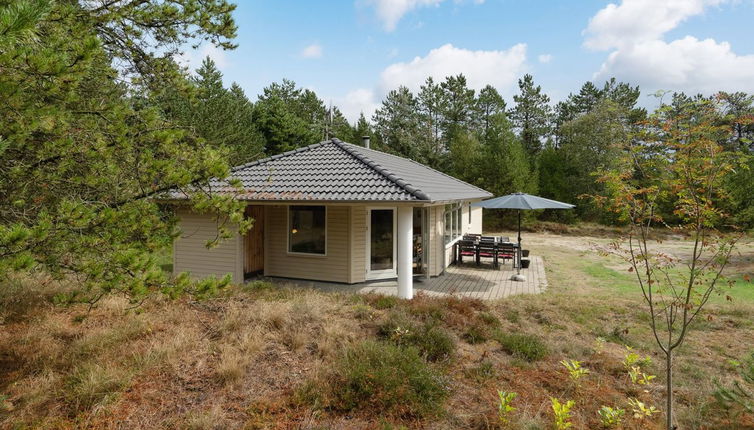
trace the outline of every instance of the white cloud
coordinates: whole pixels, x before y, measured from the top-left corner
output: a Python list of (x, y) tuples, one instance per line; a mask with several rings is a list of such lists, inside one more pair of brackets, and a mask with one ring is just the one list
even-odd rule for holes
[(611, 3), (601, 10), (591, 18), (584, 34), (588, 36), (585, 42), (586, 47), (597, 50), (605, 50), (613, 48), (619, 48), (637, 43), (658, 39), (667, 32), (675, 28), (682, 22), (690, 17), (701, 14), (706, 7), (722, 4), (725, 0), (623, 0), (620, 5)]
[[(394, 30), (404, 15), (416, 9), (426, 7), (437, 6), (445, 0), (366, 0), (366, 4), (373, 6), (375, 10), (378, 19), (382, 22), (384, 30), (390, 32)], [(484, 3), (485, 0), (473, 0), (473, 3), (477, 5)], [(463, 3), (465, 0), (455, 0), (455, 3)], [(422, 28), (423, 22), (417, 24), (418, 28)]]
[(550, 54), (542, 54), (538, 56), (538, 61), (543, 64), (547, 64), (548, 63), (552, 60), (553, 56)]
[(614, 76), (619, 79), (635, 83), (652, 90), (663, 89), (709, 94), (721, 90), (754, 92), (754, 55), (738, 55), (732, 51), (729, 43), (723, 41), (719, 43), (712, 39), (699, 40), (691, 36), (687, 36), (681, 39), (670, 42), (659, 40), (646, 41), (612, 52), (595, 77), (602, 79)]
[(322, 45), (315, 43), (305, 47), (300, 53), (301, 57), (306, 58), (312, 59), (321, 58), (323, 53)]
[(224, 50), (211, 44), (204, 44), (198, 48), (179, 53), (175, 58), (179, 65), (189, 68), (189, 70), (196, 70), (201, 64), (205, 57), (210, 57), (214, 62), (219, 70), (224, 70), (230, 65), (229, 61)]
[(664, 35), (690, 17), (704, 13), (706, 8), (722, 4), (725, 0), (668, 0), (664, 1), (642, 0), (623, 0), (620, 5), (611, 4), (599, 11), (590, 21), (584, 33), (587, 37), (584, 44), (590, 49), (611, 51), (594, 78), (603, 79), (613, 77), (636, 84), (650, 92), (660, 89), (709, 94), (719, 90), (754, 91), (754, 55), (737, 55), (727, 41), (718, 42), (713, 39), (700, 40), (692, 36), (686, 36), (677, 40), (667, 41), (663, 39)]
[(401, 62), (390, 65), (382, 72), (379, 87), (383, 94), (402, 85), (407, 87), (413, 91), (417, 91), (429, 75), (437, 81), (442, 81), (448, 76), (460, 74), (464, 74), (470, 88), (480, 89), (489, 84), (494, 86), (503, 92), (516, 84), (517, 80), (526, 70), (526, 44), (517, 44), (506, 50), (474, 51), (455, 47), (451, 43), (432, 50), (425, 57), (415, 57), (411, 62)]
[(469, 87), (478, 90), (489, 84), (494, 86), (504, 95), (511, 96), (517, 87), (517, 80), (526, 70), (526, 44), (517, 44), (506, 50), (475, 51), (457, 48), (449, 43), (431, 51), (425, 57), (416, 57), (412, 61), (394, 63), (383, 70), (379, 82), (374, 89), (362, 88), (353, 90), (341, 97), (333, 97), (333, 102), (350, 122), (355, 122), (362, 111), (368, 119), (379, 108), (381, 99), (390, 91), (402, 85), (407, 87), (416, 93), (429, 75), (439, 83), (450, 75), (464, 74)]
[(341, 111), (346, 118), (352, 123), (358, 120), (360, 114), (363, 112), (367, 119), (370, 119), (375, 110), (379, 107), (379, 103), (376, 99), (374, 91), (370, 89), (362, 88), (349, 91), (344, 97), (333, 98), (333, 102)]
[(372, 0), (368, 2), (374, 7), (378, 18), (382, 23), (385, 31), (393, 31), (402, 17), (407, 13), (417, 8), (431, 6), (437, 6), (444, 0)]

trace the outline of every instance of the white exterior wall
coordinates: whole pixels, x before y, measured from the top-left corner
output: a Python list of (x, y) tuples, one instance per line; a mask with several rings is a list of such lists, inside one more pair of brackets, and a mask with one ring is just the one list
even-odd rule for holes
[[(482, 220), (483, 214), (483, 209), (480, 207), (470, 207), (470, 205), (467, 209), (471, 211), (471, 223), (467, 224), (467, 228), (466, 233), (477, 234), (482, 234), (483, 232)], [(468, 210), (465, 217), (468, 222)]]
[[(188, 211), (178, 211), (179, 226), (181, 233), (174, 243), (173, 254), (173, 274), (189, 272), (192, 278), (199, 279), (215, 276), (219, 278), (231, 273), (233, 283), (243, 283), (243, 239), (238, 233), (234, 233), (232, 237), (221, 241), (217, 246), (210, 249), (206, 247), (207, 242), (217, 237), (218, 232), (216, 223), (211, 215), (196, 214)], [(233, 231), (235, 227), (231, 226), (229, 230)]]

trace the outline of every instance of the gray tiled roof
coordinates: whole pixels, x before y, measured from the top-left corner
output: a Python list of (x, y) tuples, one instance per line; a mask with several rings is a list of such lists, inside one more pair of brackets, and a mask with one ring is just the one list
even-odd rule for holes
[[(244, 191), (237, 198), (244, 200), (312, 201), (436, 201), (459, 200), (491, 197), (488, 192), (411, 160), (331, 139), (326, 141), (263, 159), (234, 168), (230, 176), (241, 181)], [(211, 185), (215, 192), (230, 191), (226, 181), (214, 180)]]

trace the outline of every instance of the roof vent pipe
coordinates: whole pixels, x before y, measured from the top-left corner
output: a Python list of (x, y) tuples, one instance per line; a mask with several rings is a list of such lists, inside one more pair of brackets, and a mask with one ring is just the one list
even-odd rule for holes
[(369, 149), (370, 147), (370, 136), (362, 136), (362, 143), (363, 147)]

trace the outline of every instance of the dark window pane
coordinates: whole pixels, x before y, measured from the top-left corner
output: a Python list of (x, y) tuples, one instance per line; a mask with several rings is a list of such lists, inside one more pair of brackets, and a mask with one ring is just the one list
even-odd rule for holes
[(290, 206), (289, 224), (289, 252), (319, 254), (325, 255), (326, 241), (326, 210), (324, 206)]
[(370, 210), (370, 270), (388, 270), (393, 268), (393, 209), (384, 210)]

